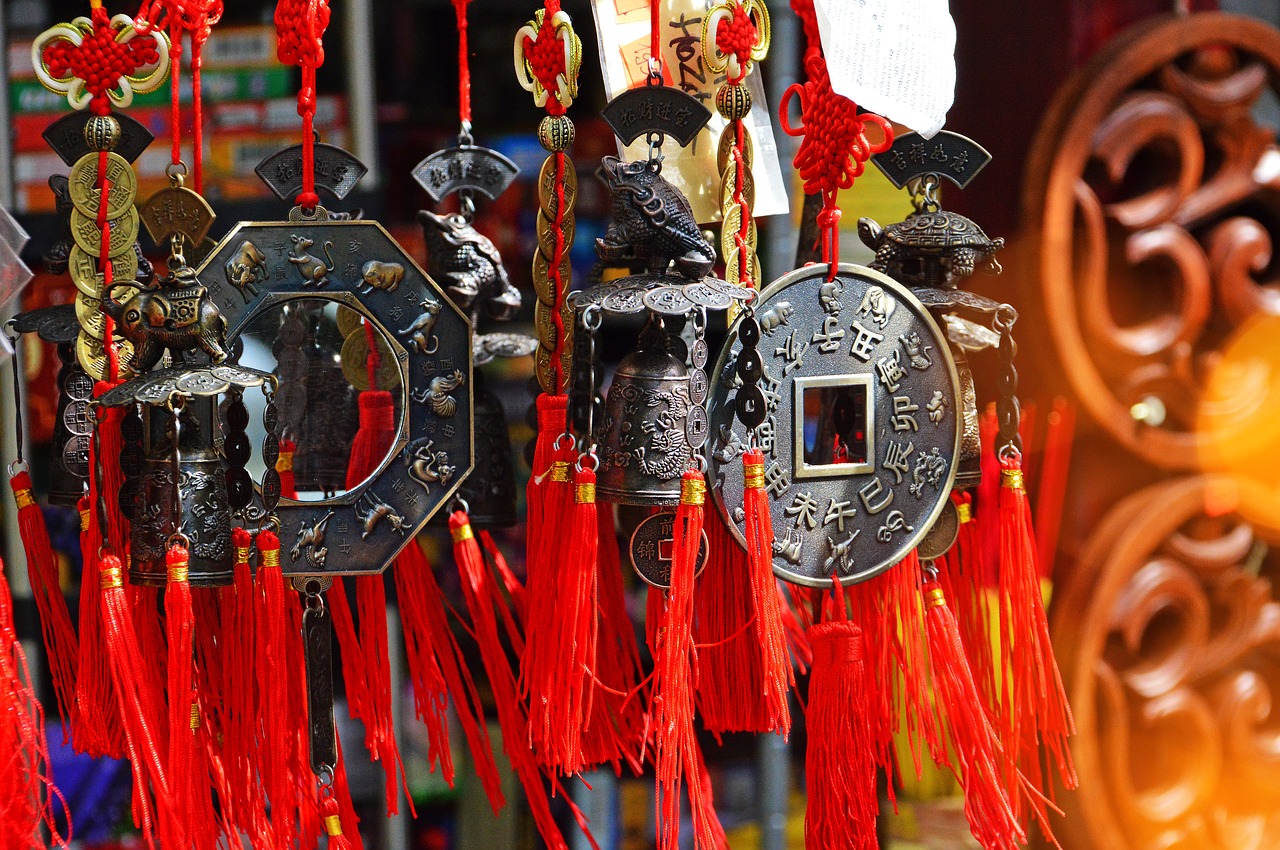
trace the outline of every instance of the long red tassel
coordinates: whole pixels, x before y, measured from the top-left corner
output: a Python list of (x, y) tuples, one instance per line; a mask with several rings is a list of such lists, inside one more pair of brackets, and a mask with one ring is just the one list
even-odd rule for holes
[(965, 657), (957, 622), (947, 605), (943, 589), (934, 579), (924, 586), (927, 602), (926, 621), (931, 677), (941, 713), (950, 734), (955, 761), (954, 767), (965, 791), (965, 810), (974, 838), (987, 850), (1011, 850), (1026, 842), (1026, 836), (1002, 783), (1007, 760)]
[(77, 663), (76, 696), (72, 718), (72, 739), (75, 750), (96, 757), (123, 758), (126, 751), (124, 731), (117, 709), (106, 646), (105, 628), (100, 600), (100, 575), (103, 541), (96, 513), (92, 506), (97, 504), (95, 486), (91, 479), (91, 495), (80, 500), (81, 546), (83, 563), (79, 608), (79, 655)]
[[(1066, 738), (1076, 731), (1058, 667), (1053, 655), (1035, 555), (1035, 540), (1031, 526), (1019, 454), (1015, 452), (1001, 457), (1000, 518), (1000, 596), (1001, 668), (1006, 681), (1002, 690), (1004, 748), (1036, 788), (1045, 789), (1038, 742), (1044, 742), (1065, 787), (1073, 788), (1078, 784)], [(1008, 785), (1012, 788), (1015, 777), (1009, 776)], [(1043, 819), (1043, 810), (1037, 805), (1038, 815)]]
[[(359, 645), (363, 658), (368, 688), (368, 713), (364, 720), (366, 733), (365, 742), (373, 760), (382, 763), (385, 776), (387, 811), (389, 815), (398, 813), (399, 793), (397, 777), (406, 782), (403, 764), (396, 740), (392, 711), (385, 587), (382, 574), (357, 576), (355, 580), (359, 615)], [(413, 804), (406, 791), (406, 800), (411, 814), (416, 817)]]
[[(551, 813), (541, 774), (530, 750), (523, 745), (527, 737), (528, 715), (518, 696), (516, 683), (500, 640), (490, 585), (492, 581), (467, 515), (461, 511), (454, 511), (449, 521), (455, 559), (462, 579), (461, 583), (485, 670), (495, 699), (499, 724), (503, 734), (503, 749), (524, 789), (532, 816), (543, 841), (556, 850), (565, 850), (567, 845)], [(567, 801), (580, 827), (594, 848), (595, 843), (586, 827), (585, 819), (571, 801)], [(552, 789), (560, 794), (563, 790), (558, 780), (551, 776)]]
[(996, 659), (990, 626), (992, 622), (990, 600), (995, 579), (994, 571), (987, 569), (983, 562), (977, 523), (974, 517), (972, 496), (967, 492), (952, 493), (959, 525), (956, 542), (943, 558), (939, 567), (939, 579), (959, 625), (962, 642), (976, 682), (989, 710), (999, 715), (999, 699), (996, 681)]
[[(234, 605), (234, 587), (191, 588), (193, 613), (194, 681), (195, 699), (190, 721), (194, 742), (194, 761), (192, 798), (197, 808), (192, 815), (192, 837), (197, 850), (211, 850), (219, 841), (221, 832), (229, 843), (240, 839), (234, 823), (236, 811), (227, 774), (224, 743), (229, 698), (227, 694), (228, 679), (225, 671), (228, 663), (230, 620)], [(219, 811), (214, 810), (215, 797), (219, 802)], [(245, 684), (237, 680), (234, 687), (241, 688)]]
[(19, 533), (26, 556), (28, 578), (38, 611), (43, 639), (65, 737), (72, 714), (78, 657), (78, 641), (60, 584), (58, 564), (53, 552), (43, 514), (34, 497), (29, 472), (22, 471), (11, 477), (11, 486), (17, 508)]
[(351, 840), (344, 834), (341, 815), (338, 802), (333, 793), (326, 793), (323, 798), (321, 808), (324, 820), (325, 830), (328, 837), (328, 850), (354, 850), (354, 846)]
[(807, 850), (833, 850), (840, 847), (873, 850), (877, 847), (876, 819), (879, 811), (876, 778), (877, 757), (872, 722), (876, 710), (867, 698), (869, 685), (880, 691), (891, 687), (885, 681), (871, 682), (874, 674), (867, 666), (865, 633), (846, 617), (844, 599), (837, 583), (837, 617), (810, 627), (808, 633), (813, 652), (806, 716), (808, 742), (805, 761), (807, 798), (805, 821), (805, 841)]
[(257, 644), (255, 667), (259, 699), (258, 714), (261, 727), (257, 762), (271, 808), (270, 819), (276, 847), (287, 847), (292, 843), (295, 832), (296, 803), (293, 790), (294, 784), (289, 757), (290, 745), (287, 724), (288, 687), (284, 663), (287, 651), (285, 636), (287, 621), (285, 606), (285, 586), (279, 560), (279, 538), (270, 528), (259, 531), (257, 542), (259, 564), (255, 612)]
[(583, 740), (584, 758), (589, 765), (611, 764), (615, 773), (619, 775), (624, 761), (637, 776), (642, 772), (641, 754), (645, 736), (645, 696), (636, 692), (641, 678), (641, 661), (634, 628), (628, 615), (623, 577), (612, 506), (597, 504), (598, 552), (598, 583), (599, 625), (591, 716)]
[(661, 850), (677, 850), (679, 843), (681, 785), (687, 784), (693, 819), (695, 848), (712, 848), (718, 846), (720, 830), (698, 770), (699, 755), (693, 722), (695, 686), (693, 628), (694, 577), (702, 538), (706, 484), (701, 472), (690, 470), (683, 475), (680, 501), (676, 514), (673, 537), (673, 555), (666, 610), (655, 664), (653, 709), (656, 716), (656, 738), (658, 845)]
[(743, 454), (745, 491), (744, 500), (748, 574), (754, 618), (754, 644), (761, 656), (764, 731), (780, 732), (786, 737), (790, 730), (789, 692), (794, 683), (781, 612), (777, 582), (773, 574), (773, 533), (768, 501), (764, 489), (764, 454), (756, 447)]
[[(311, 769), (309, 746), (310, 741), (305, 652), (303, 641), (304, 599), (286, 584), (285, 605), (288, 624), (284, 638), (286, 648), (284, 662), (287, 673), (287, 689), (286, 727), (292, 731), (288, 737), (289, 749), (288, 760), (294, 788), (294, 800), (298, 815), (298, 833), (301, 843), (301, 850), (313, 850), (319, 843), (322, 831), (320, 803), (315, 794), (315, 776)], [(338, 780), (341, 752), (339, 747), (339, 766), (335, 766), (335, 785)]]
[(71, 835), (68, 812), (68, 835), (65, 839), (57, 830), (51, 802), (57, 798), (63, 811), (67, 812), (66, 802), (52, 780), (49, 769), (49, 755), (42, 708), (30, 686), (30, 675), (25, 656), (14, 627), (12, 597), (3, 566), (0, 562), (0, 846), (17, 850), (37, 850), (48, 846), (42, 836), (42, 828), (48, 827), (54, 846), (66, 848)]
[(495, 815), (505, 804), (491, 744), (483, 718), (483, 708), (469, 669), (461, 661), (461, 651), (448, 625), (442, 592), (437, 584), (430, 563), (415, 541), (401, 553), (393, 572), (402, 613), (402, 621), (417, 716), (428, 726), (429, 759), (438, 758), (447, 779), (452, 783), (452, 761), (449, 755), (446, 708), (448, 699), (452, 697), (455, 712), (468, 744), (475, 770)]
[[(131, 621), (131, 606), (126, 598), (120, 561), (114, 554), (102, 557), (100, 573), (106, 653), (110, 664), (119, 716), (123, 719), (127, 750), (135, 784), (139, 823), (149, 847), (154, 847), (157, 835), (162, 846), (180, 846), (180, 837), (184, 832), (182, 816), (172, 796), (161, 759), (159, 743), (153, 731), (159, 712), (159, 695), (150, 690), (149, 682), (139, 676), (145, 665)], [(153, 809), (148, 789), (154, 791), (157, 820), (153, 822)]]
[(279, 442), (279, 453), (275, 467), (280, 477), (281, 495), (287, 498), (297, 498), (295, 471), (293, 467), (296, 445), (294, 441), (282, 438)]
[[(165, 616), (168, 650), (168, 756), (166, 766), (170, 789), (175, 805), (185, 812), (188, 819), (201, 807), (194, 797), (195, 743), (193, 720), (197, 720), (194, 686), (194, 618), (190, 586), (188, 580), (189, 558), (187, 548), (171, 544), (166, 553), (167, 581), (165, 600)], [(180, 833), (178, 837), (184, 847), (189, 846), (194, 838), (190, 833)]]
[[(354, 850), (363, 850), (362, 838), (358, 828), (359, 818), (356, 813), (351, 795), (340, 736), (336, 739), (337, 763), (334, 769), (333, 796), (337, 801), (341, 823), (347, 825), (344, 834)], [(318, 801), (320, 805), (315, 806), (318, 816), (327, 819), (328, 815), (325, 811), (322, 801)]]
[[(535, 586), (541, 564), (542, 541), (547, 528), (544, 518), (553, 462), (564, 460), (555, 449), (555, 443), (563, 433), (566, 418), (567, 396), (540, 394), (536, 400), (538, 428), (530, 479), (526, 483), (526, 563), (527, 585), (531, 591)], [(567, 466), (557, 473), (561, 484), (567, 477)]]
[(222, 742), (226, 768), (230, 781), (232, 807), (237, 816), (237, 824), (250, 838), (254, 850), (269, 848), (270, 830), (266, 819), (264, 793), (254, 766), (259, 718), (257, 714), (259, 678), (257, 674), (256, 622), (255, 611), (255, 595), (252, 568), (249, 562), (252, 539), (247, 529), (236, 527), (232, 532), (234, 554), (232, 604), (224, 616), (230, 618), (230, 625), (222, 631), (227, 645), (223, 692), (226, 700)]

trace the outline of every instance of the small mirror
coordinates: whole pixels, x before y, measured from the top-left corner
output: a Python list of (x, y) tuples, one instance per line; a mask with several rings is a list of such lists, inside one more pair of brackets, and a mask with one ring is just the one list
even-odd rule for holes
[[(365, 319), (359, 311), (326, 298), (304, 297), (273, 305), (250, 320), (239, 338), (244, 343), (240, 364), (276, 374), (280, 382), (275, 399), (282, 438), (295, 444), (292, 465), (298, 501), (313, 502), (339, 497), (347, 492), (347, 470), (354, 438), (359, 427), (359, 394), (370, 388), (389, 391), (394, 404), (393, 429), (403, 420), (403, 393), (400, 372), (392, 347), (377, 325)], [(245, 393), (245, 403), (250, 408), (251, 424), (248, 432), (251, 445), (259, 447), (265, 435), (262, 420), (263, 399), (259, 394)], [(261, 453), (255, 450), (247, 468), (254, 480), (260, 481), (264, 471)]]
[(869, 375), (833, 376), (796, 379), (796, 433), (802, 442), (801, 451), (797, 452), (796, 477), (838, 474), (859, 474), (871, 471), (874, 447), (872, 399)]

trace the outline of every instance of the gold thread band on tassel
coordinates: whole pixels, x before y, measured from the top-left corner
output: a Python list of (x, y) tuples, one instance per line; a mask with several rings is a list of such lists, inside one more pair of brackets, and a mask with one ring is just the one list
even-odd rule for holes
[(201, 724), (199, 707), (198, 703), (193, 702), (191, 706), (190, 715), (190, 729), (194, 731), (199, 729)]
[(764, 487), (764, 463), (746, 463), (744, 466), (744, 483), (747, 488), (751, 488), (760, 489)]
[(474, 538), (474, 533), (469, 522), (451, 530), (451, 536), (454, 543), (460, 543)]
[(1016, 490), (1025, 490), (1024, 483), (1024, 476), (1022, 470), (1018, 469), (1002, 469), (1001, 476), (1002, 486)]
[(596, 483), (583, 483), (576, 485), (575, 492), (575, 501), (579, 504), (590, 504), (596, 501)]
[(680, 503), (684, 505), (702, 506), (705, 502), (706, 487), (704, 479), (699, 478), (684, 478), (682, 481)]
[(279, 549), (274, 548), (264, 549), (259, 551), (260, 563), (261, 567), (275, 568), (279, 568)]
[(100, 574), (100, 585), (102, 589), (113, 589), (123, 587), (122, 570), (116, 566), (111, 568), (103, 569)]
[(81, 531), (86, 531), (89, 527), (91, 515), (88, 509), (79, 510), (80, 518), (80, 527)]
[(940, 607), (945, 606), (946, 602), (944, 593), (941, 587), (934, 587), (928, 591), (926, 595), (927, 599), (927, 603), (929, 607)]
[(188, 563), (185, 561), (173, 565), (168, 568), (168, 579), (170, 583), (182, 583), (188, 581)]
[(281, 452), (276, 462), (275, 468), (278, 473), (291, 472), (293, 469), (294, 452)]
[(956, 505), (957, 517), (959, 524), (963, 524), (972, 521), (972, 510), (970, 504), (966, 502)]
[(28, 488), (21, 488), (14, 490), (15, 501), (19, 510), (36, 504), (32, 491)]
[(249, 560), (250, 550), (249, 546), (241, 547), (235, 547), (235, 563), (240, 564), (247, 564)]
[(334, 837), (342, 835), (341, 821), (339, 815), (328, 815), (324, 820), (326, 832), (330, 837)]
[(567, 483), (571, 481), (570, 472), (570, 463), (566, 461), (558, 461), (552, 463), (550, 481), (558, 483)]

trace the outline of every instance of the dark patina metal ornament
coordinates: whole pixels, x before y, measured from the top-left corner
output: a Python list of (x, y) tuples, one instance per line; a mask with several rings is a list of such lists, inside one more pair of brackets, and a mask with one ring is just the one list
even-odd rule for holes
[(975, 222), (957, 213), (937, 209), (918, 212), (901, 222), (882, 227), (870, 218), (858, 219), (858, 232), (862, 241), (877, 253), (871, 267), (912, 285), (935, 287), (954, 288), (959, 280), (972, 275), (980, 265), (997, 275), (1002, 269), (994, 254), (1005, 246), (1003, 237), (989, 238)]
[[(226, 323), (216, 305), (190, 268), (180, 267), (158, 285), (145, 286), (133, 281), (110, 285), (102, 301), (102, 309), (115, 321), (117, 333), (134, 344), (133, 357), (127, 367), (136, 374), (144, 373), (154, 367), (167, 349), (175, 363), (184, 361), (186, 352), (200, 349), (214, 362), (222, 362), (227, 356), (225, 349)], [(122, 303), (111, 296), (117, 288), (126, 286), (136, 289), (135, 294)]]
[(427, 249), (427, 273), (444, 287), (457, 306), (475, 318), (482, 308), (491, 318), (502, 321), (509, 320), (520, 310), (521, 294), (510, 282), (499, 252), (490, 239), (481, 234), (461, 215), (456, 213), (440, 215), (422, 209), (418, 214)]
[(597, 239), (597, 252), (606, 264), (641, 267), (655, 274), (663, 274), (674, 263), (677, 271), (686, 278), (698, 280), (709, 274), (716, 258), (714, 249), (702, 235), (688, 201), (680, 191), (663, 178), (654, 165), (646, 161), (624, 162), (615, 157), (604, 157), (599, 174), (613, 196), (612, 219), (605, 236)]

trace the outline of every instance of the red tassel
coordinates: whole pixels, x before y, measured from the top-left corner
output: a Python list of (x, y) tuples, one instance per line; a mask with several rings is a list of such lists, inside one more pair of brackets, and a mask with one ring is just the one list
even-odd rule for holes
[(363, 720), (367, 715), (367, 705), (369, 701), (368, 686), (353, 615), (346, 595), (344, 578), (335, 576), (326, 598), (333, 618), (333, 626), (340, 650), (339, 654), (349, 713), (353, 719)]
[(967, 492), (954, 492), (951, 497), (956, 509), (959, 525), (956, 542), (943, 558), (939, 568), (939, 579), (960, 628), (962, 643), (984, 703), (993, 714), (999, 714), (999, 699), (996, 680), (996, 661), (990, 626), (992, 619), (989, 601), (995, 578), (994, 572), (983, 563), (977, 523), (974, 517), (972, 496)]
[(923, 587), (927, 598), (926, 629), (928, 640), (931, 677), (941, 713), (949, 730), (955, 761), (954, 768), (965, 790), (965, 810), (974, 838), (987, 850), (1010, 849), (1026, 842), (1026, 836), (1001, 782), (1007, 761), (964, 654), (957, 623), (946, 602), (943, 590), (935, 580)]
[(536, 399), (538, 428), (531, 474), (526, 485), (526, 558), (527, 586), (533, 590), (541, 563), (542, 540), (547, 529), (544, 519), (547, 508), (546, 504), (553, 472), (559, 483), (566, 483), (568, 476), (567, 467), (561, 466), (558, 471), (553, 470), (553, 462), (567, 460), (554, 446), (563, 434), (568, 396), (541, 394)]
[(486, 530), (480, 530), (477, 535), (481, 545), (496, 569), (511, 602), (511, 607), (521, 628), (525, 628), (527, 621), (527, 590), (512, 570), (490, 533)]
[(296, 480), (293, 466), (296, 446), (294, 441), (282, 438), (279, 442), (279, 453), (275, 467), (280, 477), (281, 495), (286, 498), (297, 499)]
[(745, 491), (744, 501), (748, 570), (754, 620), (755, 646), (760, 653), (763, 691), (763, 728), (759, 731), (780, 732), (785, 736), (790, 732), (789, 691), (794, 683), (779, 602), (777, 583), (773, 574), (773, 533), (768, 502), (764, 489), (764, 459), (761, 450), (753, 448), (743, 454)]
[[(286, 586), (285, 603), (288, 625), (285, 631), (285, 666), (287, 673), (287, 693), (286, 726), (292, 731), (288, 737), (290, 770), (294, 785), (294, 800), (298, 813), (298, 833), (302, 843), (300, 850), (313, 850), (318, 845), (322, 831), (320, 803), (315, 794), (315, 776), (310, 766), (308, 704), (303, 631), (304, 601), (301, 595)], [(335, 765), (335, 784), (339, 770)], [(339, 745), (338, 753), (340, 765), (341, 750)]]
[(636, 691), (641, 677), (641, 662), (634, 628), (628, 615), (623, 577), (612, 506), (597, 504), (599, 628), (594, 676), (591, 718), (585, 731), (583, 743), (584, 759), (588, 765), (611, 764), (616, 775), (620, 773), (624, 760), (637, 776), (642, 772), (641, 754), (646, 734), (644, 696)]
[(265, 814), (265, 803), (257, 772), (254, 767), (258, 724), (258, 680), (255, 650), (255, 591), (249, 559), (252, 541), (248, 530), (237, 526), (232, 532), (234, 555), (232, 603), (224, 614), (230, 624), (222, 631), (227, 647), (223, 690), (225, 698), (222, 750), (225, 754), (224, 766), (230, 779), (231, 801), (240, 828), (248, 834), (255, 850), (269, 847), (270, 834)]
[[(404, 769), (396, 740), (392, 715), (385, 589), (382, 574), (357, 576), (355, 580), (359, 618), (359, 649), (367, 685), (365, 714), (362, 718), (365, 728), (365, 744), (373, 761), (382, 763), (385, 778), (385, 790), (388, 816), (398, 812), (399, 792), (397, 777), (403, 778)], [(411, 814), (416, 817), (412, 801), (406, 797)]]
[(353, 441), (349, 457), (346, 485), (348, 491), (362, 484), (384, 459), (395, 440), (396, 431), (394, 399), (390, 392), (383, 390), (368, 390), (360, 393), (358, 397), (359, 417), (359, 427)]
[[(1004, 747), (1036, 789), (1046, 788), (1040, 762), (1039, 741), (1045, 744), (1065, 787), (1075, 788), (1077, 781), (1067, 740), (1076, 731), (1058, 667), (1053, 655), (1035, 555), (1035, 539), (1032, 532), (1019, 454), (1013, 451), (1001, 457), (1000, 518), (1000, 598), (1001, 668), (1005, 681), (1002, 690)], [(1043, 820), (1044, 811), (1037, 803), (1037, 815)], [(1014, 776), (1010, 776), (1007, 784), (1013, 788)]]
[[(110, 664), (118, 712), (124, 723), (126, 745), (135, 784), (135, 800), (138, 806), (137, 816), (148, 846), (154, 847), (157, 833), (162, 846), (180, 846), (180, 837), (184, 831), (180, 814), (171, 793), (162, 763), (157, 737), (153, 732), (159, 712), (159, 695), (152, 692), (147, 681), (139, 676), (146, 663), (139, 648), (131, 620), (131, 608), (125, 595), (120, 560), (114, 555), (109, 554), (102, 558), (100, 573), (106, 653)], [(153, 811), (148, 785), (154, 793), (157, 821), (153, 821)]]
[(328, 793), (324, 797), (321, 808), (323, 816), (326, 834), (328, 835), (328, 850), (354, 850), (354, 846), (350, 839), (344, 834), (339, 805), (332, 793)]
[(58, 564), (53, 552), (43, 514), (35, 500), (28, 472), (22, 471), (11, 477), (11, 486), (17, 507), (19, 533), (26, 556), (28, 579), (39, 614), (42, 635), (65, 737), (69, 728), (75, 696), (75, 686), (78, 657), (78, 641), (60, 584)]
[[(194, 797), (196, 756), (194, 727), (198, 727), (198, 714), (193, 714), (196, 708), (194, 686), (194, 616), (188, 574), (189, 557), (186, 547), (171, 544), (165, 554), (168, 579), (165, 597), (165, 615), (168, 649), (168, 757), (166, 765), (170, 791), (176, 807), (189, 817), (202, 807)], [(194, 836), (187, 832), (179, 832), (178, 837), (184, 847), (190, 846)]]
[(77, 662), (76, 696), (72, 718), (72, 739), (75, 750), (96, 757), (124, 758), (126, 750), (123, 726), (117, 710), (106, 646), (105, 628), (100, 597), (100, 570), (103, 542), (97, 516), (91, 506), (97, 504), (95, 483), (90, 477), (90, 496), (80, 500), (81, 546), (83, 563), (79, 607), (79, 656)]
[(892, 690), (885, 681), (871, 682), (874, 673), (868, 669), (863, 631), (845, 617), (843, 595), (839, 594), (838, 618), (812, 626), (807, 632), (813, 652), (806, 716), (808, 742), (805, 761), (807, 797), (805, 836), (807, 850), (830, 850), (848, 848), (872, 850), (877, 847), (876, 819), (878, 814), (875, 733), (870, 722), (877, 711), (866, 697), (877, 690)]
[(0, 847), (16, 850), (37, 850), (48, 846), (42, 836), (42, 828), (48, 828), (55, 846), (65, 848), (71, 836), (69, 813), (67, 838), (62, 837), (56, 828), (51, 803), (56, 798), (64, 812), (68, 811), (65, 801), (49, 775), (49, 755), (42, 708), (31, 688), (29, 671), (24, 652), (14, 629), (12, 596), (0, 562)]
[(427, 725), (429, 745), (428, 758), (441, 764), (445, 779), (453, 784), (453, 769), (448, 740), (447, 705), (450, 697), (470, 750), (475, 769), (495, 815), (505, 803), (479, 696), (456, 641), (448, 626), (443, 597), (430, 564), (415, 541), (401, 553), (393, 570), (401, 612), (410, 677), (413, 684), (416, 715)]
[(261, 724), (260, 741), (256, 759), (271, 808), (270, 821), (276, 847), (287, 847), (293, 842), (296, 805), (290, 759), (290, 731), (287, 724), (288, 687), (285, 663), (287, 657), (285, 595), (284, 580), (279, 561), (279, 539), (270, 528), (259, 531), (257, 542), (259, 564), (255, 610), (257, 649), (255, 668), (259, 701), (257, 714)]
[(702, 535), (706, 484), (701, 472), (690, 470), (683, 475), (680, 502), (675, 518), (671, 575), (662, 630), (657, 640), (657, 655), (655, 661), (653, 710), (656, 716), (658, 847), (662, 850), (679, 850), (681, 785), (687, 783), (694, 827), (694, 849), (717, 847), (719, 827), (698, 770), (699, 753), (693, 724), (694, 702), (693, 584)]
[[(234, 603), (234, 586), (210, 588), (192, 588), (195, 702), (190, 720), (194, 742), (194, 764), (191, 796), (196, 807), (192, 813), (192, 839), (197, 850), (213, 850), (223, 835), (231, 845), (240, 840), (235, 823), (236, 811), (225, 764), (226, 716), (229, 706), (226, 671), (229, 648), (228, 632)], [(236, 680), (235, 689), (242, 689), (245, 684)], [(219, 802), (219, 811), (214, 810), (215, 797)]]
[[(567, 846), (551, 813), (543, 779), (531, 751), (523, 745), (528, 730), (528, 715), (518, 696), (516, 683), (499, 637), (496, 615), (493, 609), (492, 578), (485, 564), (467, 515), (461, 511), (455, 511), (449, 521), (455, 559), (462, 579), (461, 583), (484, 667), (493, 693), (503, 738), (503, 748), (525, 792), (532, 817), (543, 840), (554, 850), (566, 850)], [(595, 843), (586, 827), (585, 819), (572, 801), (567, 801), (576, 820), (594, 848)], [(552, 791), (564, 793), (558, 780), (551, 776)]]
[[(334, 772), (333, 797), (337, 799), (340, 822), (346, 825), (345, 836), (354, 850), (363, 850), (362, 838), (358, 829), (359, 819), (356, 813), (350, 792), (348, 779), (340, 737), (336, 740), (337, 762)], [(322, 804), (317, 810), (318, 815), (328, 818)], [(330, 848), (338, 846), (331, 844)]]

